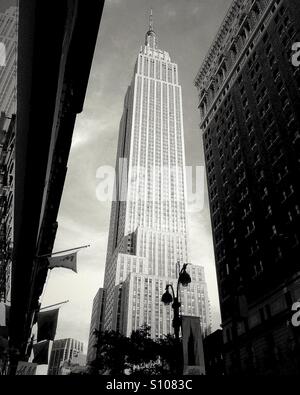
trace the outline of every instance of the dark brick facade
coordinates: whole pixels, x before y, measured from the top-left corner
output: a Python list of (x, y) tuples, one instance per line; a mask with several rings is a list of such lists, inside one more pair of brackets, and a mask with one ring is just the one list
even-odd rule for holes
[[(300, 225), (300, 171), (300, 69), (291, 64), (292, 44), (300, 41), (300, 5), (298, 0), (249, 1), (243, 13), (236, 13), (236, 17), (240, 18), (238, 32), (219, 58), (222, 72), (211, 76), (204, 65), (195, 82), (199, 90), (201, 115), (216, 263), (224, 337), (224, 351), (227, 374), (286, 374), (300, 372), (300, 329), (292, 328), (290, 323), (292, 303), (300, 299)], [(209, 81), (204, 89), (204, 75)]]
[(223, 337), (222, 330), (219, 329), (203, 339), (203, 343), (205, 362), (206, 376), (222, 376), (225, 374), (225, 370), (223, 350)]

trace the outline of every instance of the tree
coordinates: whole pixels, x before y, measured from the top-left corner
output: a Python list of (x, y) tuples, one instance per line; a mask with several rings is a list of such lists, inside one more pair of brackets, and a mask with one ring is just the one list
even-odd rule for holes
[(129, 350), (129, 339), (117, 332), (113, 331), (106, 331), (102, 333), (96, 331), (95, 334), (97, 337), (97, 356), (95, 360), (92, 364), (93, 369), (95, 374), (101, 374), (124, 375), (127, 367), (126, 361)]
[(90, 374), (132, 375), (137, 376), (170, 374), (175, 372), (178, 365), (178, 358), (182, 358), (178, 354), (178, 345), (174, 336), (169, 335), (162, 339), (154, 340), (150, 337), (150, 327), (146, 325), (132, 332), (129, 338), (115, 331), (95, 332), (97, 339), (97, 356), (91, 365), (91, 369)]
[(127, 358), (128, 365), (131, 371), (131, 374), (138, 375), (151, 375), (156, 373), (156, 369), (159, 364), (159, 344), (150, 337), (150, 326), (145, 325), (140, 328), (132, 332), (129, 343), (130, 343), (130, 351)]
[(169, 374), (174, 374), (178, 372), (178, 366), (183, 366), (182, 342), (181, 339), (178, 344), (178, 340), (174, 336), (170, 334), (158, 340), (160, 355), (161, 365), (160, 370), (160, 374), (166, 375)]

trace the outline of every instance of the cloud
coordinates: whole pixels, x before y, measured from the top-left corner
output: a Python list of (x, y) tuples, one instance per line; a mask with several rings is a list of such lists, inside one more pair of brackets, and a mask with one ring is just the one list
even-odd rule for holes
[(123, 0), (106, 0), (106, 3), (114, 5), (118, 5), (122, 3), (120, 2)]
[(193, 8), (191, 12), (194, 16), (195, 15), (200, 11), (200, 6), (197, 6)]
[(168, 9), (166, 13), (169, 18), (173, 18), (176, 17), (177, 14), (175, 10), (173, 9)]

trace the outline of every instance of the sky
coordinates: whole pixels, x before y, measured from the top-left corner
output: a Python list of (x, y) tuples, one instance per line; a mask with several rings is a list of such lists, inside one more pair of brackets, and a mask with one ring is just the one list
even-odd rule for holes
[(5, 12), (8, 8), (12, 6), (16, 6), (17, 4), (17, 0), (0, 0), (0, 12)]
[[(97, 201), (96, 190), (99, 181), (96, 177), (96, 171), (101, 166), (115, 166), (119, 124), (122, 113), (124, 97), (133, 74), (133, 68), (148, 27), (149, 11), (153, 7), (154, 29), (158, 36), (158, 47), (170, 53), (172, 61), (178, 64), (180, 84), (182, 85), (186, 155), (186, 165), (199, 166), (204, 165), (202, 139), (199, 127), (200, 118), (197, 106), (198, 102), (197, 91), (194, 86), (193, 81), (232, 0), (142, 0), (106, 0), (101, 23), (83, 112), (77, 118), (68, 166), (68, 172), (58, 217), (59, 226), (54, 251), (58, 251), (89, 244), (90, 248), (81, 250), (78, 255), (78, 274), (64, 269), (55, 269), (49, 274), (42, 298), (42, 307), (68, 300), (60, 309), (56, 339), (70, 337), (84, 342), (86, 350), (87, 346), (93, 298), (103, 283), (110, 214), (110, 202)], [(204, 266), (212, 312), (213, 330), (217, 329), (220, 324), (219, 304), (206, 185), (202, 185), (205, 195), (205, 206), (201, 211), (189, 213), (188, 217), (191, 263)], [(15, 1), (9, 0), (0, 0), (0, 12)]]

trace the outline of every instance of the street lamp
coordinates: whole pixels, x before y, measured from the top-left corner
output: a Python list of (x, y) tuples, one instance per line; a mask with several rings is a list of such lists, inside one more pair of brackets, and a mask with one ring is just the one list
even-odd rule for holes
[[(173, 323), (174, 332), (176, 341), (179, 341), (179, 335), (181, 324), (180, 312), (180, 308), (181, 304), (179, 300), (179, 289), (180, 285), (187, 287), (191, 283), (191, 279), (190, 275), (186, 271), (188, 264), (184, 264), (179, 273), (177, 282), (177, 286), (176, 295), (172, 284), (167, 284), (165, 292), (162, 296), (161, 301), (166, 305), (170, 305), (172, 302), (172, 307), (174, 312)], [(180, 270), (180, 264), (178, 261), (177, 264)], [(169, 292), (171, 288), (172, 293)]]
[(164, 304), (169, 305), (172, 303), (172, 307), (174, 312), (173, 320), (173, 324), (175, 339), (175, 344), (176, 350), (175, 354), (176, 374), (181, 374), (182, 370), (180, 359), (180, 355), (182, 351), (179, 336), (181, 324), (180, 310), (181, 304), (179, 300), (179, 291), (180, 285), (187, 287), (191, 283), (191, 279), (190, 275), (186, 271), (188, 264), (184, 264), (180, 271), (180, 262), (177, 262), (177, 267), (179, 270), (179, 275), (178, 275), (176, 295), (172, 284), (167, 284), (165, 292), (162, 296), (161, 300)]

